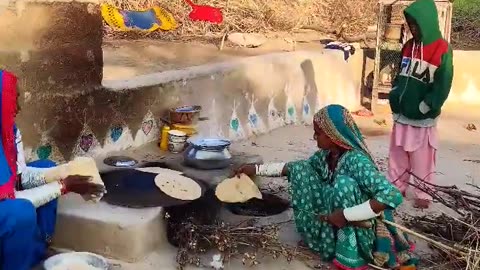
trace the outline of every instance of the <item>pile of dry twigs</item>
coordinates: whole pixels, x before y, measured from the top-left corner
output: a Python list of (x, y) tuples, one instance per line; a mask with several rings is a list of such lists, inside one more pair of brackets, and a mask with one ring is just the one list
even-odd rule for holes
[(202, 262), (201, 255), (210, 250), (216, 250), (222, 254), (222, 261), (227, 262), (233, 258), (240, 258), (245, 266), (251, 266), (259, 264), (262, 257), (270, 257), (275, 259), (283, 256), (288, 261), (295, 260), (313, 261), (319, 258), (305, 247), (291, 246), (281, 243), (278, 238), (278, 234), (280, 229), (286, 222), (261, 226), (255, 224), (254, 220), (249, 220), (237, 224), (230, 224), (222, 223), (210, 225), (198, 225), (193, 222), (187, 221), (178, 226), (177, 239), (175, 239), (179, 247), (176, 260), (181, 269), (188, 265), (194, 265), (200, 267), (210, 267)]
[(461, 189), (454, 185), (450, 186), (441, 186), (432, 184), (425, 181), (412, 173), (411, 174), (414, 181), (410, 183), (410, 185), (432, 196), (435, 201), (440, 203), (449, 209), (452, 214), (448, 214), (445, 210), (442, 214), (434, 216), (430, 215), (419, 217), (408, 216), (404, 218), (405, 223), (412, 229), (426, 235), (429, 239), (423, 239), (433, 244), (432, 247), (438, 251), (439, 256), (433, 259), (436, 269), (463, 269), (467, 270), (480, 269), (480, 187), (470, 184), (471, 190), (469, 191)]

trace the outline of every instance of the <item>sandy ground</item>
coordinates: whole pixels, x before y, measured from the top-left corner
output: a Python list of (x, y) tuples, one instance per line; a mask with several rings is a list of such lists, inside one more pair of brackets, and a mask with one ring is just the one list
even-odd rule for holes
[(112, 40), (104, 42), (104, 80), (125, 79), (144, 74), (182, 68), (214, 62), (219, 62), (242, 57), (252, 56), (275, 52), (301, 50), (319, 50), (324, 47), (319, 41), (325, 38), (316, 32), (310, 31), (306, 31), (292, 35), (285, 33), (279, 33), (274, 36), (269, 36), (267, 42), (258, 48), (243, 48), (226, 42), (222, 50), (219, 50), (220, 42), (210, 44), (195, 42), (184, 43), (176, 42), (166, 42), (154, 40)]
[[(441, 185), (456, 185), (467, 188), (466, 183), (473, 183), (480, 184), (480, 167), (478, 163), (466, 161), (464, 160), (480, 160), (480, 149), (479, 132), (468, 131), (464, 127), (470, 120), (446, 117), (439, 123), (440, 145), (437, 159), (438, 165), (436, 182)], [(243, 142), (235, 143), (232, 147), (239, 150), (262, 155), (265, 161), (287, 161), (306, 158), (316, 151), (316, 145), (312, 138), (312, 128), (303, 126), (293, 126), (279, 129), (265, 135)], [(389, 135), (391, 124), (387, 117), (377, 117), (375, 118), (356, 118), (358, 123), (367, 139), (370, 149), (375, 157), (385, 161), (388, 153)], [(175, 269), (175, 258), (176, 250), (172, 248), (167, 251), (157, 252), (152, 254), (142, 262), (133, 264), (117, 264), (117, 269), (134, 270)], [(287, 263), (279, 259), (275, 260), (266, 258), (261, 260), (261, 264), (254, 269), (310, 269), (301, 262)], [(262, 188), (276, 189), (287, 184), (284, 179), (265, 179), (261, 183)], [(400, 208), (399, 212), (407, 212), (414, 215), (423, 213), (413, 208), (411, 200), (407, 200)], [(232, 261), (225, 269), (242, 269), (246, 268), (238, 261)], [(420, 254), (428, 253), (429, 249), (425, 243), (418, 240), (417, 244)], [(387, 119), (387, 126), (383, 127), (375, 123), (374, 119)], [(429, 212), (435, 212), (446, 211), (440, 205), (435, 204)], [(284, 233), (295, 235), (295, 231), (291, 228)]]

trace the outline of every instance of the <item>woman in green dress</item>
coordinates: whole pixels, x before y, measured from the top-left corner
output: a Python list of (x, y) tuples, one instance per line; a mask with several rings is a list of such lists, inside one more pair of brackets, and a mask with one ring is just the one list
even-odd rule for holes
[(412, 246), (404, 234), (381, 221), (384, 219), (393, 221), (393, 210), (402, 203), (402, 194), (385, 177), (378, 169), (357, 126), (349, 112), (342, 105), (328, 105), (315, 114), (313, 123), (314, 134), (319, 150), (310, 159), (285, 163), (253, 164), (241, 166), (236, 174), (244, 173), (250, 176), (286, 176), (289, 182), (289, 187), (296, 226), (305, 244), (320, 255), (326, 261), (332, 261), (340, 269), (367, 269), (369, 264), (398, 269), (415, 269), (416, 260), (411, 256)]

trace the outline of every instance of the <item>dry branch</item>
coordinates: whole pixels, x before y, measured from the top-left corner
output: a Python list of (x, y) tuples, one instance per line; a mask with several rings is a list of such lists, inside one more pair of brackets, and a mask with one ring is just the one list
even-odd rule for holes
[(239, 224), (233, 225), (222, 223), (211, 225), (198, 225), (191, 222), (185, 222), (178, 226), (177, 241), (179, 248), (177, 255), (177, 262), (182, 268), (189, 264), (193, 264), (199, 266), (203, 265), (200, 259), (200, 255), (206, 251), (214, 249), (222, 253), (223, 260), (226, 262), (233, 258), (241, 258), (244, 265), (252, 266), (258, 264), (261, 258), (267, 256), (274, 258), (283, 257), (290, 263), (293, 259), (307, 261), (318, 261), (318, 257), (307, 248), (295, 246), (291, 246), (281, 243), (278, 238), (278, 233), (280, 229), (286, 222), (261, 226), (253, 224), (253, 219)]
[[(439, 269), (465, 269), (467, 270), (480, 269), (480, 230), (478, 226), (480, 223), (480, 188), (472, 184), (468, 185), (474, 188), (471, 192), (461, 189), (454, 185), (450, 186), (441, 186), (430, 183), (410, 172), (406, 172), (414, 179), (409, 184), (415, 188), (420, 190), (431, 196), (435, 201), (440, 203), (459, 215), (459, 218), (445, 213), (435, 216), (407, 217), (405, 220), (408, 226), (417, 231), (421, 232), (425, 235), (423, 239), (433, 244), (439, 254), (443, 254), (434, 260), (436, 263), (435, 267)], [(448, 252), (454, 253), (458, 256), (451, 256)]]

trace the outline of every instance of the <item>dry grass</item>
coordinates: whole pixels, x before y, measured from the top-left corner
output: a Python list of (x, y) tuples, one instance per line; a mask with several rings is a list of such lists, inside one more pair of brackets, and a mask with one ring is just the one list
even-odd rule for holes
[(375, 22), (375, 0), (366, 0), (362, 1), (348, 0), (341, 1), (333, 0), (202, 0), (193, 1), (201, 5), (207, 5), (222, 8), (225, 22), (220, 25), (212, 25), (207, 23), (195, 22), (190, 21), (188, 17), (190, 8), (184, 0), (105, 0), (109, 3), (123, 9), (142, 9), (158, 5), (172, 12), (179, 24), (179, 29), (169, 33), (154, 33), (150, 35), (154, 37), (160, 36), (167, 39), (174, 39), (208, 35), (215, 36), (221, 36), (227, 32), (248, 32), (262, 33), (273, 32), (289, 32), (304, 28), (312, 28), (326, 32), (331, 32), (343, 26), (345, 32), (351, 34), (359, 34), (364, 33), (367, 26)]

